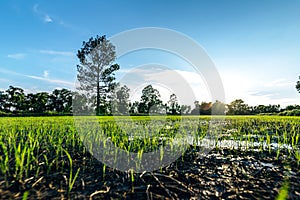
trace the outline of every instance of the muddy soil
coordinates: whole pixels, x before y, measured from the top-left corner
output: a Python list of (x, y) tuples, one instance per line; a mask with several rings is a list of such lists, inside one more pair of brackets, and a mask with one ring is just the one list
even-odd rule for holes
[(248, 151), (244, 151), (225, 149), (214, 149), (208, 155), (202, 156), (197, 149), (187, 151), (185, 155), (168, 166), (153, 172), (147, 172), (140, 174), (134, 174), (134, 181), (129, 173), (122, 172), (107, 168), (104, 176), (102, 163), (92, 158), (81, 158), (79, 154), (73, 161), (74, 172), (81, 168), (72, 190), (68, 192), (68, 183), (69, 171), (61, 172), (52, 171), (47, 173), (41, 170), (38, 177), (33, 176), (21, 182), (9, 177), (6, 181), (0, 174), (0, 199), (21, 199), (28, 195), (26, 199), (275, 199), (280, 189), (285, 183), (288, 184), (288, 199), (300, 199), (300, 166), (296, 163), (295, 158), (285, 156), (287, 153), (281, 152), (279, 156), (275, 153)]

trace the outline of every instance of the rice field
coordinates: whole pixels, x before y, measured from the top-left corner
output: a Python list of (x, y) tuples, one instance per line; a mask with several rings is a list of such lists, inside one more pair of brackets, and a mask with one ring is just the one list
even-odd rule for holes
[[(212, 164), (233, 155), (250, 163), (250, 156), (260, 165), (251, 165), (256, 174), (262, 173), (259, 169), (282, 167), (282, 179), (275, 185), (273, 197), (278, 197), (286, 193), (285, 197), (291, 199), (300, 198), (300, 186), (298, 182), (292, 184), (292, 177), (300, 178), (300, 117), (258, 116), (242, 116), (212, 117), (185, 116), (171, 117), (154, 116), (147, 117), (38, 117), (0, 118), (0, 199), (14, 198), (19, 199), (37, 199), (52, 198), (57, 199), (132, 198), (155, 199), (159, 198), (174, 199), (181, 199), (180, 193), (187, 192), (189, 198), (230, 198), (230, 190), (224, 186), (223, 190), (211, 189), (205, 190), (195, 183), (193, 187), (189, 186), (189, 182), (192, 177), (201, 173), (188, 170), (200, 170), (200, 165), (203, 172), (207, 169), (215, 170), (219, 167)], [(269, 159), (269, 163), (257, 161), (261, 159)], [(161, 167), (155, 168), (152, 163), (158, 163)], [(183, 173), (184, 179), (177, 174)], [(149, 157), (150, 151), (155, 153)], [(174, 184), (167, 185), (172, 180)], [(186, 170), (183, 166), (190, 166)], [(230, 177), (239, 177), (234, 174)], [(219, 162), (223, 165), (226, 161)], [(235, 163), (230, 161), (230, 166)], [(207, 176), (208, 172), (202, 178)]]

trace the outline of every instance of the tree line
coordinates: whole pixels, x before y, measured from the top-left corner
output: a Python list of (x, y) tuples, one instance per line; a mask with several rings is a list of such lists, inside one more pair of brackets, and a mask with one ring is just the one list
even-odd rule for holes
[(50, 93), (46, 92), (31, 93), (25, 94), (24, 89), (18, 87), (10, 86), (6, 91), (0, 91), (0, 114), (3, 115), (56, 115), (60, 114), (63, 115), (67, 115), (72, 113), (72, 98), (73, 92), (67, 89), (56, 89)]
[[(264, 105), (250, 106), (241, 99), (235, 100), (228, 104), (219, 101), (211, 102), (204, 102), (195, 101), (193, 108), (189, 105), (180, 105), (178, 100), (176, 94), (172, 94), (167, 102), (162, 102), (160, 92), (151, 85), (144, 87), (139, 101), (132, 102), (129, 100), (130, 94), (129, 95), (130, 89), (125, 85), (116, 84), (114, 91), (111, 91), (107, 97), (105, 102), (100, 102), (100, 107), (101, 115), (140, 115), (157, 114), (180, 115), (210, 115), (212, 114), (221, 115), (225, 114), (230, 115), (246, 115), (269, 114), (292, 115), (300, 115), (300, 105), (291, 105), (281, 108), (280, 105)], [(77, 112), (84, 114), (90, 114), (96, 111), (95, 99), (91, 98), (77, 92), (66, 89), (56, 89), (51, 92), (44, 92), (30, 93), (26, 94), (23, 89), (19, 87), (10, 86), (6, 91), (0, 91), (0, 115), (4, 116), (15, 115), (73, 115), (73, 109), (77, 109)], [(76, 104), (73, 104), (73, 100), (77, 103), (77, 108), (73, 108)]]

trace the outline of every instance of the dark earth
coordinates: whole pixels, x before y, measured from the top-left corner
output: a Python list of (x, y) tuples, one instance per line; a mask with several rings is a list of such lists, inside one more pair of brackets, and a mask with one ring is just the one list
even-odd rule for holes
[(278, 155), (274, 152), (263, 151), (257, 152), (253, 151), (245, 151), (226, 149), (215, 149), (205, 156), (200, 156), (198, 150), (193, 149), (186, 151), (186, 154), (168, 166), (153, 172), (147, 172), (140, 174), (134, 174), (134, 181), (132, 182), (131, 174), (107, 168), (103, 177), (103, 165), (95, 159), (91, 158), (87, 159), (79, 156), (73, 158), (73, 163), (74, 173), (79, 168), (82, 168), (71, 191), (68, 193), (68, 180), (69, 172), (56, 172), (55, 169), (49, 173), (41, 171), (38, 177), (32, 177), (21, 182), (10, 179), (6, 181), (0, 176), (0, 199), (26, 199), (26, 194), (28, 199), (276, 199), (280, 189), (284, 184), (288, 186), (288, 199), (300, 199), (300, 167), (293, 157), (288, 157), (286, 152), (282, 152)]

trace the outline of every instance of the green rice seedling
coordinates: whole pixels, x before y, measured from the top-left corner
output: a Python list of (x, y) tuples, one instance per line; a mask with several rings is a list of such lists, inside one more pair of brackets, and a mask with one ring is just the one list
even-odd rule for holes
[(281, 142), (280, 135), (279, 135), (277, 130), (276, 129), (277, 142), (277, 146), (276, 159), (278, 159), (280, 154)]
[(23, 178), (24, 173), (27, 169), (25, 167), (25, 163), (27, 151), (28, 149), (26, 144), (23, 148), (21, 145), (21, 143), (17, 144), (19, 145), (14, 145), (14, 150), (15, 166), (15, 170), (14, 177), (18, 180), (22, 180)]
[(0, 158), (0, 166), (1, 172), (4, 176), (4, 180), (6, 184), (7, 187), (8, 181), (7, 183), (7, 178), (9, 170), (9, 153), (7, 147), (8, 146), (6, 146), (2, 143), (0, 143), (0, 150), (1, 150), (0, 152), (2, 152)]
[(266, 145), (267, 143), (269, 153), (271, 153), (271, 137), (268, 133), (266, 136)]
[(103, 175), (102, 174), (104, 180), (106, 173), (106, 165), (104, 163), (102, 169), (102, 173)]
[(296, 149), (295, 151), (294, 149), (294, 155), (297, 161), (297, 165), (299, 166), (300, 162), (300, 151)]
[(134, 183), (134, 170), (132, 169), (130, 169), (130, 173), (131, 177), (130, 175), (131, 179), (131, 182)]
[(164, 160), (163, 159), (164, 154), (162, 146), (159, 150), (160, 152), (160, 161)]
[[(137, 153), (137, 159), (141, 161), (145, 152), (157, 151), (161, 160), (166, 154), (163, 147), (170, 143), (171, 148), (182, 149), (182, 156), (187, 148), (184, 143), (191, 138), (191, 148), (196, 149), (209, 130), (214, 131), (210, 125), (211, 117), (196, 116), (168, 117), (164, 118), (159, 116), (151, 117), (131, 117), (129, 121), (127, 117), (121, 117), (116, 121), (111, 117), (90, 117), (86, 116), (79, 119), (80, 126), (74, 126), (74, 117), (48, 117), (0, 118), (0, 177), (5, 180), (17, 179), (22, 180), (35, 176), (41, 176), (55, 172), (64, 173), (68, 172), (68, 187), (74, 188), (74, 185), (78, 178), (79, 168), (75, 173), (74, 168), (76, 164), (72, 163), (72, 174), (69, 162), (75, 162), (71, 159), (76, 155), (82, 158), (88, 158), (90, 162), (84, 160), (88, 165), (82, 165), (80, 171), (84, 170), (91, 165), (93, 159), (89, 154), (101, 150), (97, 144), (103, 144), (102, 147), (107, 148), (106, 144), (110, 143), (118, 147), (128, 153), (133, 152)], [(267, 150), (277, 152), (277, 157), (283, 153), (287, 153), (299, 163), (299, 146), (300, 118), (295, 117), (261, 116), (252, 116), (250, 117), (238, 116), (227, 117), (223, 123), (222, 132), (218, 140), (219, 142), (223, 140), (234, 140), (238, 142), (240, 149), (256, 152), (259, 147), (261, 151), (267, 143)], [(115, 154), (110, 157), (117, 163), (118, 151), (115, 149)], [(103, 165), (102, 171), (104, 176), (106, 172), (106, 165)], [(292, 148), (287, 151), (283, 151), (289, 144)], [(80, 131), (86, 131), (86, 134), (80, 134)], [(128, 176), (131, 180), (131, 171)], [(260, 146), (255, 146), (258, 141)], [(217, 148), (223, 148), (217, 144)], [(69, 153), (69, 157), (65, 152)], [(178, 142), (173, 144), (174, 141)]]
[(27, 200), (29, 193), (29, 191), (25, 191), (22, 197), (22, 200)]
[(69, 161), (70, 168), (69, 169), (68, 187), (68, 193), (70, 193), (72, 189), (77, 178), (80, 171), (80, 168), (78, 168), (77, 172), (76, 172), (74, 176), (73, 174), (73, 161), (70, 155), (67, 150), (63, 149), (63, 150), (67, 156), (67, 157)]
[(289, 185), (288, 181), (285, 181), (284, 183), (279, 190), (278, 194), (276, 198), (276, 200), (286, 200), (288, 197)]

